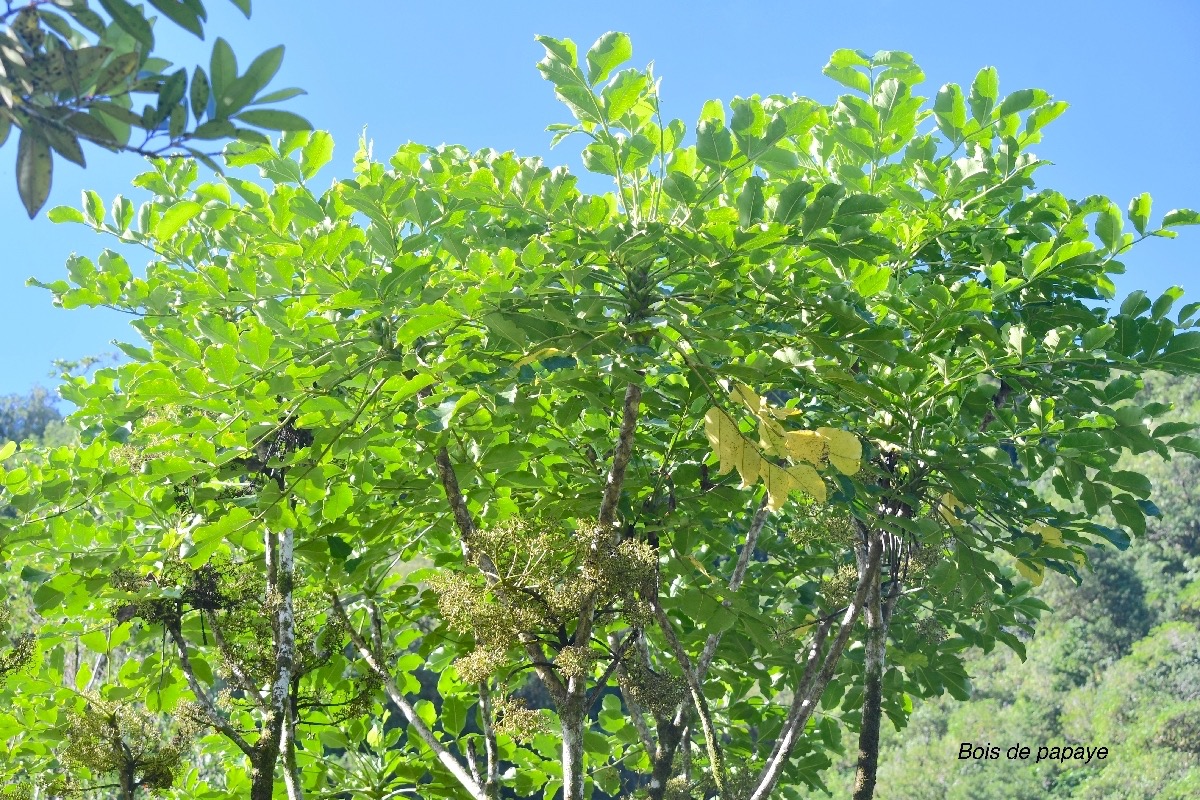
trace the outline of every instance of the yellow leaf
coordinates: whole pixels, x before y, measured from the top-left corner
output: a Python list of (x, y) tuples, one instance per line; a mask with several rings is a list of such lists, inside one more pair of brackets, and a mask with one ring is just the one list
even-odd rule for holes
[(786, 436), (787, 455), (794, 460), (807, 462), (819, 466), (823, 466), (829, 451), (829, 442), (827, 438), (814, 431), (787, 431)]
[(1043, 582), (1044, 567), (1031, 565), (1022, 560), (1018, 560), (1016, 565), (1018, 572), (1029, 580), (1034, 586), (1038, 586)]
[(786, 435), (779, 423), (770, 418), (759, 418), (760, 445), (767, 454), (779, 456), (788, 456)]
[(534, 362), (539, 361), (562, 352), (560, 349), (552, 347), (546, 347), (537, 350), (523, 357), (514, 364), (514, 368), (518, 369)]
[(800, 464), (789, 467), (787, 471), (792, 481), (793, 485), (811, 496), (820, 503), (825, 503), (827, 496), (826, 487), (821, 478), (814, 468), (806, 464)]
[(969, 509), (952, 494), (948, 492), (939, 499), (938, 512), (942, 519), (948, 524), (953, 527), (962, 527), (963, 523), (960, 514), (956, 513), (960, 510), (964, 512)]
[(825, 437), (829, 442), (828, 456), (830, 461), (837, 470), (846, 475), (856, 474), (861, 469), (862, 445), (858, 437), (846, 431), (832, 428), (823, 427), (818, 429), (817, 433)]
[(778, 512), (784, 505), (790, 492), (794, 488), (794, 484), (787, 469), (766, 461), (762, 476), (768, 492), (768, 507), (771, 511)]
[(736, 383), (731, 393), (731, 397), (746, 406), (752, 414), (757, 414), (767, 405), (761, 397), (748, 387), (740, 383)]
[(717, 474), (723, 474), (740, 465), (745, 444), (735, 421), (721, 409), (714, 407), (707, 412), (705, 418), (705, 432), (714, 450), (721, 459)]
[(1034, 523), (1025, 528), (1029, 532), (1041, 536), (1044, 545), (1051, 547), (1062, 547), (1064, 543), (1062, 532), (1058, 529), (1043, 523)]
[(742, 478), (741, 488), (748, 488), (754, 485), (760, 476), (764, 464), (768, 463), (763, 460), (755, 447), (747, 442), (743, 441), (741, 449), (741, 456), (737, 468)]

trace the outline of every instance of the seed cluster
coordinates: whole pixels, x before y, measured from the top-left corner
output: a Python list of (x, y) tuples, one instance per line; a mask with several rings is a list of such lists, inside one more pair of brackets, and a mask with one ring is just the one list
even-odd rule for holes
[(927, 617), (918, 621), (916, 625), (917, 632), (920, 637), (931, 644), (937, 645), (946, 640), (948, 636), (946, 628), (933, 617)]
[(847, 547), (852, 544), (855, 532), (854, 521), (852, 515), (837, 507), (821, 504), (811, 503), (801, 509), (797, 516), (796, 523), (785, 531), (789, 539), (801, 546), (810, 546), (818, 543), (840, 545)]
[(856, 592), (858, 584), (858, 576), (857, 569), (852, 565), (847, 564), (839, 567), (831, 578), (826, 582), (822, 592), (823, 599), (834, 609), (848, 604)]

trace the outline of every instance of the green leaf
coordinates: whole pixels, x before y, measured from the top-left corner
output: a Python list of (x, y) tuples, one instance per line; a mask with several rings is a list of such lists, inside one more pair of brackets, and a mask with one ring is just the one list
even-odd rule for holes
[(250, 92), (251, 96), (257, 95), (270, 81), (274, 77), (282, 63), (285, 47), (280, 45), (265, 51), (255, 58), (245, 72), (244, 79), (248, 81), (253, 90)]
[(1034, 89), (1021, 89), (1010, 94), (1004, 98), (997, 112), (997, 116), (1001, 118), (1027, 109), (1033, 106), (1042, 104), (1049, 98), (1045, 91)]
[(226, 386), (230, 386), (238, 371), (238, 363), (235, 349), (227, 345), (218, 344), (208, 347), (205, 351), (203, 357), (203, 365), (216, 383)]
[(698, 124), (696, 152), (700, 161), (711, 166), (718, 167), (727, 163), (732, 159), (734, 151), (734, 141), (731, 132), (720, 122), (713, 120), (703, 120)]
[(1127, 215), (1130, 221), (1139, 235), (1144, 235), (1146, 226), (1150, 215), (1152, 199), (1149, 193), (1143, 193), (1130, 201), (1127, 211)]
[(1165, 316), (1170, 310), (1176, 301), (1184, 295), (1184, 290), (1178, 286), (1172, 286), (1163, 292), (1154, 302), (1151, 308), (1151, 319), (1158, 320)]
[(34, 218), (48, 198), (52, 180), (52, 157), (48, 143), (35, 127), (27, 127), (22, 130), (19, 138), (16, 165), (17, 182), (19, 195), (30, 219)]
[(1152, 485), (1150, 480), (1142, 474), (1130, 471), (1115, 471), (1107, 474), (1101, 472), (1100, 476), (1105, 482), (1143, 498), (1148, 498), (1152, 491)]
[(219, 36), (214, 44), (210, 60), (209, 76), (211, 80), (212, 93), (217, 100), (217, 117), (222, 119), (228, 114), (223, 112), (221, 102), (238, 76), (236, 57), (228, 42)]
[(194, 201), (183, 200), (174, 202), (164, 211), (161, 219), (153, 232), (154, 236), (160, 240), (170, 239), (180, 228), (197, 215), (201, 209), (201, 205)]
[(837, 50), (831, 55), (827, 66), (840, 67), (864, 67), (868, 68), (872, 66), (871, 58), (863, 51), (843, 48)]
[(868, 96), (871, 91), (871, 85), (870, 78), (862, 72), (852, 67), (835, 65), (831, 62), (822, 69), (822, 73), (840, 84)]
[(782, 223), (791, 223), (800, 215), (806, 204), (806, 198), (811, 192), (813, 187), (805, 181), (796, 181), (783, 188), (779, 195), (775, 210), (774, 221)]
[(143, 53), (148, 53), (154, 49), (154, 39), (152, 29), (144, 14), (125, 0), (98, 0), (101, 7), (105, 10), (118, 26), (135, 38), (143, 47)]
[(756, 223), (762, 221), (765, 203), (764, 194), (764, 180), (758, 176), (751, 176), (747, 180), (737, 201), (737, 205), (739, 216), (739, 225), (744, 228)]
[(305, 179), (310, 179), (325, 165), (332, 159), (334, 144), (332, 136), (327, 131), (314, 131), (302, 149), (300, 163), (302, 173)]
[(838, 202), (845, 190), (839, 184), (826, 184), (818, 190), (813, 200), (803, 212), (801, 222), (801, 233), (806, 237), (815, 231), (828, 225), (834, 217)]
[(586, 60), (588, 68), (588, 82), (593, 86), (605, 80), (616, 67), (632, 57), (632, 46), (629, 36), (623, 33), (610, 31), (599, 37), (586, 54)]
[(200, 16), (193, 5), (179, 0), (149, 0), (150, 4), (178, 25), (203, 40), (203, 29)]
[(1095, 234), (1110, 253), (1116, 252), (1121, 247), (1122, 241), (1123, 218), (1115, 203), (1108, 202), (1097, 218), (1095, 224)]
[(243, 14), (248, 20), (251, 16), (251, 0), (230, 0)]
[(68, 160), (80, 166), (86, 166), (86, 162), (78, 139), (69, 132), (54, 125), (46, 125), (39, 128), (39, 129), (53, 149), (56, 152)]
[(1188, 209), (1175, 209), (1168, 212), (1164, 217), (1162, 223), (1162, 227), (1165, 228), (1182, 225), (1191, 225), (1200, 224), (1200, 211)]
[(968, 101), (973, 119), (982, 124), (986, 123), (990, 118), (998, 96), (999, 88), (999, 82), (997, 70), (993, 67), (985, 67), (979, 71), (973, 83), (968, 97)]
[(1154, 359), (1155, 366), (1159, 368), (1164, 366), (1182, 369), (1200, 369), (1200, 331), (1188, 331), (1172, 337), (1161, 354)]
[(159, 91), (157, 99), (157, 114), (159, 119), (165, 119), (176, 105), (183, 97), (187, 89), (187, 77), (186, 70), (180, 69), (167, 78), (164, 82)]
[(84, 215), (76, 208), (64, 205), (55, 207), (49, 211), (47, 216), (50, 221), (56, 223), (72, 222), (85, 223)]
[(190, 101), (194, 118), (198, 120), (205, 114), (211, 94), (211, 89), (207, 74), (200, 66), (196, 66), (194, 70), (190, 90)]
[(1111, 502), (1110, 507), (1114, 517), (1118, 524), (1133, 531), (1135, 535), (1144, 535), (1146, 530), (1146, 515), (1130, 495), (1120, 495)]
[(352, 505), (354, 500), (354, 492), (347, 483), (337, 483), (328, 489), (321, 510), (321, 517), (328, 521), (339, 520)]
[(305, 90), (293, 87), (274, 91), (265, 95), (257, 96), (254, 100), (254, 105), (260, 105), (283, 101), (298, 96), (308, 94)]
[(237, 114), (234, 118), (238, 120), (255, 126), (278, 131), (312, 130), (313, 126), (308, 120), (291, 112), (273, 109), (252, 109)]
[(1088, 531), (1105, 539), (1115, 546), (1119, 550), (1124, 551), (1131, 545), (1131, 538), (1122, 530), (1109, 527), (1097, 524), (1092, 524), (1088, 526)]
[(957, 144), (963, 140), (963, 129), (966, 123), (966, 110), (965, 101), (960, 87), (955, 84), (945, 84), (939, 90), (935, 99), (934, 108), (935, 120), (939, 129), (949, 138), (951, 142)]
[(103, 202), (99, 194), (92, 190), (83, 190), (82, 195), (83, 207), (85, 217), (89, 224), (98, 227), (103, 223), (105, 215)]
[[(115, 57), (103, 70), (96, 80), (96, 93), (101, 95), (108, 94), (117, 94), (117, 90), (125, 85), (130, 78), (137, 70), (140, 63), (140, 55), (136, 52), (128, 52)], [(119, 112), (109, 111), (110, 108), (115, 109), (120, 107), (110, 103), (100, 107), (112, 116)]]

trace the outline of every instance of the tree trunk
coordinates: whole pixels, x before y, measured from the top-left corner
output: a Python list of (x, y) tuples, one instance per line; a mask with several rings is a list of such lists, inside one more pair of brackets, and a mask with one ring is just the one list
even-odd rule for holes
[(658, 743), (654, 757), (648, 792), (649, 800), (663, 800), (668, 782), (672, 775), (675, 756), (682, 739), (682, 730), (670, 720), (661, 720), (657, 726), (658, 736)]
[(886, 649), (887, 627), (881, 602), (879, 581), (875, 580), (870, 588), (864, 615), (867, 627), (865, 654), (864, 702), (859, 737), (859, 748), (853, 800), (872, 800), (875, 789), (879, 752), (879, 738), (882, 710), (881, 706), (883, 677)]
[[(562, 734), (562, 748), (563, 800), (584, 800), (584, 748), (583, 744), (584, 724), (584, 707), (583, 700), (572, 693), (572, 697), (558, 708)], [(575, 683), (580, 679), (572, 677), (571, 684)]]
[(274, 752), (262, 752), (253, 760), (252, 765), (250, 800), (272, 800), (273, 796), (275, 778), (274, 774), (278, 753), (277, 746), (270, 749)]

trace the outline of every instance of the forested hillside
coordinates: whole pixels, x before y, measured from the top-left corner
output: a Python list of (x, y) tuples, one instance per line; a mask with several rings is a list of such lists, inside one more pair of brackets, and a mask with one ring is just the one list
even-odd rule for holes
[[(1200, 460), (1182, 455), (1167, 463), (1149, 453), (1131, 459), (1125, 468), (1144, 473), (1153, 481), (1162, 516), (1148, 521), (1147, 531), (1121, 553), (1109, 548), (1092, 552), (1093, 571), (1079, 587), (1063, 576), (1050, 573), (1037, 593), (1055, 612), (1043, 615), (1037, 635), (1027, 643), (1026, 662), (1004, 647), (976, 655), (969, 664), (973, 690), (970, 702), (958, 702), (949, 696), (917, 702), (907, 729), (884, 726), (877, 797), (883, 800), (1030, 800), (1050, 797), (1095, 800), (1183, 799), (1200, 796)], [(1174, 403), (1178, 420), (1200, 421), (1200, 380), (1164, 378), (1146, 388), (1138, 402)], [(1035, 763), (1038, 746), (1108, 747), (1108, 758), (1082, 765), (1076, 761)], [(835, 797), (849, 796), (855, 755), (849, 747), (838, 777), (829, 781)], [(999, 759), (958, 759), (965, 742), (999, 747)], [(1015, 745), (1032, 748), (1028, 760), (1008, 760), (1006, 750)]]

